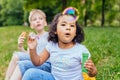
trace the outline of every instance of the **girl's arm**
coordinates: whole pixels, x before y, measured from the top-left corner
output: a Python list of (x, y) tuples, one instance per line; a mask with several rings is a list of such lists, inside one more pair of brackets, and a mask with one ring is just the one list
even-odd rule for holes
[(85, 67), (88, 71), (88, 75), (91, 77), (95, 77), (97, 73), (97, 69), (92, 60), (91, 59), (90, 57), (85, 64), (84, 67), (85, 65)]
[(41, 55), (37, 55), (36, 50), (37, 45), (37, 41), (36, 41), (35, 37), (28, 36), (28, 45), (30, 53), (31, 61), (32, 59), (33, 64), (37, 66), (42, 64), (49, 58), (49, 54), (47, 50), (45, 49), (39, 54)]
[(42, 64), (49, 58), (49, 54), (47, 50), (45, 48), (42, 52), (42, 53), (39, 54), (41, 55), (37, 55), (36, 53), (36, 49), (30, 49), (30, 56), (32, 61), (34, 65), (38, 66)]
[(22, 32), (19, 37), (18, 40), (18, 49), (23, 52), (27, 52), (24, 48), (23, 43), (24, 45), (24, 41), (26, 37), (26, 32)]

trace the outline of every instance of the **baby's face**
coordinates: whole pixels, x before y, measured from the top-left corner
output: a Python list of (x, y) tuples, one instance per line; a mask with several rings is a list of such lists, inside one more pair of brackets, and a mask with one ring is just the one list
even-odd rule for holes
[(63, 42), (66, 43), (72, 42), (72, 41), (76, 35), (76, 22), (70, 20), (73, 20), (75, 18), (69, 15), (65, 15), (60, 17), (59, 16), (57, 27), (57, 31), (56, 32), (58, 36), (58, 39)]
[(31, 27), (31, 28), (35, 29), (37, 31), (44, 29), (44, 26), (46, 26), (46, 21), (44, 17), (39, 13), (34, 13), (31, 17), (31, 23), (30, 21)]

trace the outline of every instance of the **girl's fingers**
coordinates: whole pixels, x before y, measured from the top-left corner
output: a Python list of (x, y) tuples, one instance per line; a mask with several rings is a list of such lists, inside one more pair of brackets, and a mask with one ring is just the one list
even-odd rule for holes
[(22, 32), (20, 36), (23, 37), (27, 36), (26, 35), (26, 32)]
[(93, 68), (94, 67), (90, 66), (85, 67), (90, 71), (94, 70), (93, 69)]
[(85, 64), (87, 67), (87, 65), (90, 66), (94, 67), (94, 64), (91, 59), (88, 59)]
[(87, 62), (92, 62), (93, 63), (91, 59), (88, 59)]
[(30, 37), (29, 35), (28, 38), (28, 42), (32, 42), (36, 40), (35, 39)]
[(24, 41), (24, 38), (20, 38), (19, 40), (18, 38), (18, 43), (24, 43), (25, 39)]
[(90, 72), (92, 72), (93, 71), (95, 66), (91, 59), (90, 59), (86, 61), (85, 65), (84, 65), (86, 69)]

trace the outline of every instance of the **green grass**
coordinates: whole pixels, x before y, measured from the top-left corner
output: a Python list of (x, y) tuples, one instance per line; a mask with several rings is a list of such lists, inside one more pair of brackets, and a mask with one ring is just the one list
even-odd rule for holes
[(112, 28), (108, 27), (110, 28), (85, 28), (86, 37), (86, 41), (84, 43), (88, 48), (90, 51), (92, 55), (92, 58), (96, 65), (98, 70), (97, 80), (119, 80), (120, 78), (120, 28)]
[[(96, 76), (97, 80), (119, 80), (120, 78), (120, 46), (120, 28), (110, 28), (112, 27), (103, 28), (95, 27), (97, 28), (89, 27), (88, 28), (84, 28), (86, 37), (84, 42), (82, 43), (85, 44), (91, 53), (92, 57), (93, 60), (98, 70), (98, 75)], [(14, 51), (18, 51), (17, 46), (17, 39), (21, 32), (23, 31), (27, 31), (28, 32), (32, 30), (28, 27), (18, 26), (9, 26), (7, 27), (0, 27), (0, 80), (4, 80), (4, 78), (5, 72), (8, 66), (8, 64)]]
[(17, 45), (17, 41), (18, 37), (21, 33), (23, 31), (27, 31), (27, 32), (31, 31), (29, 27), (15, 26), (9, 26), (7, 27), (0, 27), (0, 80), (4, 80), (5, 71), (6, 71), (8, 64), (14, 51), (18, 51)]

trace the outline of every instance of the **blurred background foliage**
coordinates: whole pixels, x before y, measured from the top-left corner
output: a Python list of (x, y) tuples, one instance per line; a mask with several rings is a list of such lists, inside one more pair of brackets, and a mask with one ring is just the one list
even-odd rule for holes
[(22, 25), (27, 22), (28, 24), (28, 19), (29, 11), (32, 9), (39, 9), (43, 10), (46, 14), (47, 16), (47, 20), (49, 24), (53, 18), (53, 17), (55, 14), (60, 12), (67, 7), (71, 6), (75, 7), (79, 10), (80, 14), (79, 17), (80, 15), (79, 21), (82, 26), (100, 26), (104, 27), (107, 26), (116, 27), (120, 27), (120, 0), (0, 0), (0, 26), (15, 25)]
[[(120, 54), (120, 36), (119, 38), (120, 30), (120, 0), (0, 0), (0, 39), (0, 80), (4, 80), (5, 72), (7, 68), (13, 52), (17, 50), (17, 40), (18, 36), (23, 30), (28, 32), (32, 30), (28, 27), (23, 27), (25, 26), (29, 23), (28, 20), (28, 16), (31, 9), (39, 9), (43, 10), (46, 14), (48, 23), (50, 23), (56, 13), (62, 12), (64, 8), (71, 6), (75, 7), (79, 10), (80, 14), (79, 22), (84, 28), (86, 36), (85, 35), (86, 39), (83, 44), (85, 44), (91, 52), (92, 58), (98, 70), (98, 74), (96, 77), (97, 80), (120, 80)], [(24, 46), (27, 48), (27, 45)]]

